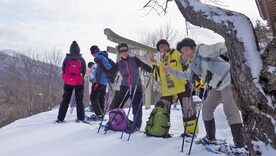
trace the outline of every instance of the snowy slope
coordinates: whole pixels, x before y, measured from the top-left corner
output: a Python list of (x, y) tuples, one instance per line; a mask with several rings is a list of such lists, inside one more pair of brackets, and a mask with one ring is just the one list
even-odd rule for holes
[[(18, 120), (15, 122), (0, 129), (0, 156), (77, 156), (75, 155), (84, 156), (98, 155), (107, 156), (111, 155), (116, 156), (124, 156), (128, 155), (137, 156), (176, 156), (185, 155), (188, 153), (189, 143), (185, 143), (184, 149), (184, 153), (180, 152), (181, 148), (182, 138), (179, 137), (183, 130), (181, 120), (181, 112), (176, 110), (171, 110), (171, 128), (169, 132), (173, 134), (173, 138), (168, 139), (149, 137), (142, 133), (135, 133), (131, 136), (130, 141), (127, 141), (128, 134), (124, 134), (123, 139), (120, 139), (121, 132), (108, 131), (105, 136), (101, 130), (99, 134), (97, 131), (99, 122), (93, 122), (93, 126), (82, 123), (75, 123), (74, 121), (76, 117), (74, 109), (73, 114), (67, 113), (66, 119), (67, 123), (58, 124), (54, 124), (57, 114), (57, 110), (46, 112), (27, 118)], [(216, 111), (217, 138), (224, 138), (230, 143), (232, 143), (232, 139), (230, 134), (230, 130), (227, 125), (227, 122), (223, 113), (222, 106), (219, 106)], [(202, 146), (194, 144), (191, 155), (210, 156), (215, 154), (207, 152)], [(151, 110), (143, 110), (143, 123), (142, 128), (145, 128), (145, 123), (149, 115)], [(199, 137), (203, 137), (205, 133), (202, 121), (200, 117), (200, 132)]]

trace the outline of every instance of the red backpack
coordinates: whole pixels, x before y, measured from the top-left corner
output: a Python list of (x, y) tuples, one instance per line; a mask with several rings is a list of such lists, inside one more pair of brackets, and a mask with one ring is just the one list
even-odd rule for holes
[(83, 83), (83, 79), (81, 75), (81, 70), (82, 64), (80, 59), (69, 59), (66, 64), (65, 69), (65, 73), (62, 74), (62, 78), (66, 84), (74, 86), (77, 85), (81, 85)]

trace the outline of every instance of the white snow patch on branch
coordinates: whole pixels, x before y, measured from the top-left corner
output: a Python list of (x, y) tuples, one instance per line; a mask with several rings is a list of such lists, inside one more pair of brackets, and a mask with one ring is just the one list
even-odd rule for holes
[(272, 75), (276, 75), (276, 67), (272, 66), (268, 66), (268, 67), (267, 71), (271, 73)]

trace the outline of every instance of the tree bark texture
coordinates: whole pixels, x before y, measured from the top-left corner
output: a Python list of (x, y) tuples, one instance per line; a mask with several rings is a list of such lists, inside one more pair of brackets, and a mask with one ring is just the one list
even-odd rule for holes
[[(274, 81), (269, 81), (272, 79), (268, 76), (265, 76), (265, 72), (262, 73), (262, 76), (266, 77), (268, 81), (265, 83), (267, 87), (264, 88), (265, 94), (257, 87), (258, 83), (263, 85), (263, 79), (256, 77), (252, 77), (251, 70), (246, 61), (245, 54), (245, 43), (238, 36), (238, 25), (232, 20), (227, 19), (235, 19), (243, 20), (243, 26), (247, 24), (248, 30), (252, 30), (250, 34), (244, 33), (244, 35), (252, 35), (254, 39), (254, 30), (251, 21), (245, 15), (235, 12), (204, 4), (196, 0), (174, 0), (185, 19), (189, 22), (194, 25), (212, 30), (220, 35), (225, 39), (225, 43), (228, 49), (228, 53), (230, 58), (231, 77), (234, 88), (234, 97), (241, 112), (242, 112), (244, 125), (243, 132), (245, 139), (245, 143), (249, 150), (251, 155), (259, 155), (258, 146), (254, 144), (254, 141), (261, 141), (267, 145), (271, 145), (275, 150), (276, 148), (275, 120), (276, 118), (275, 107), (268, 104), (269, 102), (265, 95), (272, 97), (274, 103), (275, 105), (275, 73), (273, 79)], [(276, 43), (264, 59), (264, 62), (274, 62), (273, 66), (275, 67), (275, 53)], [(202, 6), (196, 8), (190, 4), (195, 2), (197, 2), (196, 6), (200, 5)], [(270, 94), (266, 93), (270, 90), (274, 90), (274, 95)], [(255, 49), (258, 49), (256, 36), (253, 41), (256, 41)], [(274, 53), (274, 57), (272, 60), (269, 56)], [(210, 9), (199, 9), (204, 5), (204, 8), (208, 7)], [(255, 81), (260, 79), (260, 82)], [(261, 89), (262, 86), (258, 85)]]

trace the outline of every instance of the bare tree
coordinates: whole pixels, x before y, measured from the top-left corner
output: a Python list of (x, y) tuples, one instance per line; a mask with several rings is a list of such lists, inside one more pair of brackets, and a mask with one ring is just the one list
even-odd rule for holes
[[(61, 69), (60, 65), (63, 57), (61, 51), (55, 49), (51, 52), (40, 53), (35, 51), (27, 51), (20, 53), (22, 54), (17, 53), (12, 57), (10, 56), (2, 59), (3, 68), (1, 68), (1, 72), (5, 72), (5, 74), (2, 74), (0, 78), (0, 98), (1, 96), (0, 105), (0, 125), (2, 126), (20, 118), (25, 117), (45, 111), (50, 110), (60, 102), (62, 94), (63, 88), (62, 90), (63, 83), (61, 79)], [(2, 112), (3, 109), (6, 112)], [(4, 57), (6, 56), (0, 55)]]
[[(235, 90), (234, 93), (234, 97), (243, 115), (245, 140), (251, 155), (259, 155), (258, 146), (254, 141), (258, 140), (276, 149), (275, 121), (276, 119), (275, 102), (275, 88), (271, 88), (271, 86), (276, 86), (275, 63), (276, 58), (275, 49), (275, 40), (272, 41), (265, 54), (261, 58), (255, 33), (251, 22), (248, 17), (240, 13), (213, 6), (204, 4), (198, 0), (175, 0), (176, 3), (184, 18), (189, 22), (194, 25), (206, 28), (212, 30), (216, 33), (220, 34), (225, 40), (226, 46), (227, 46), (230, 59), (231, 71), (231, 76)], [(171, 0), (166, 0), (165, 4), (160, 3), (154, 6), (162, 5), (161, 10), (166, 10), (167, 3)], [(254, 61), (261, 65), (256, 67), (250, 61), (250, 59), (255, 59)], [(146, 5), (151, 5), (159, 0), (151, 0)], [(245, 28), (242, 32), (239, 27)]]

